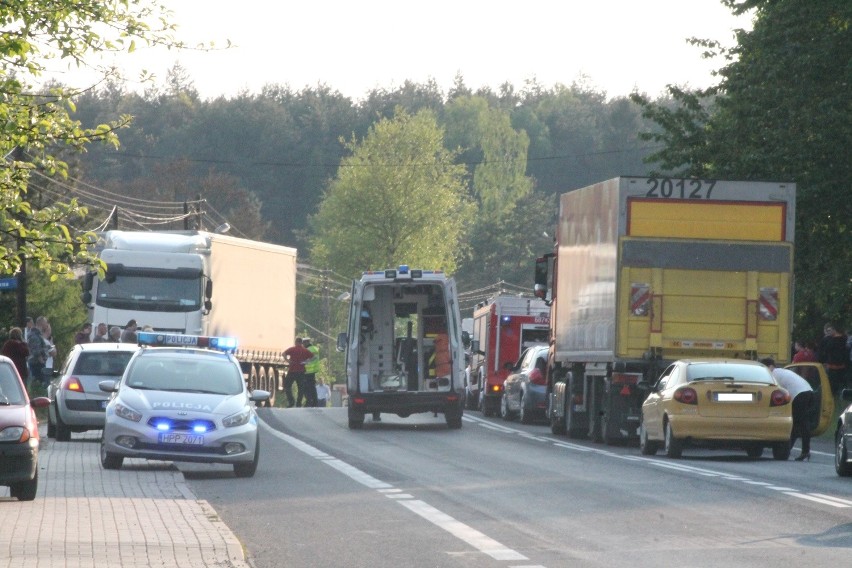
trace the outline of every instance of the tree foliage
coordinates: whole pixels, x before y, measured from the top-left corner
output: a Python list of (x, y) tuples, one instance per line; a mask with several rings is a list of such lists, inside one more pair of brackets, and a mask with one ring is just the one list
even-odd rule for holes
[(67, 174), (68, 166), (61, 158), (61, 151), (81, 151), (95, 140), (117, 145), (116, 130), (128, 124), (130, 119), (125, 116), (87, 128), (70, 116), (75, 110), (72, 94), (58, 85), (39, 89), (37, 82), (52, 61), (65, 61), (77, 66), (91, 65), (90, 59), (103, 51), (135, 49), (135, 41), (172, 43), (169, 26), (156, 18), (164, 13), (158, 2), (135, 0), (104, 2), (96, 0), (43, 0), (26, 2), (4, 2), (0, 8), (3, 31), (0, 37), (0, 97), (0, 151), (4, 157), (0, 169), (0, 273), (15, 274), (23, 259), (32, 259), (51, 275), (71, 274), (70, 264), (95, 262), (84, 248), (89, 236), (75, 233), (68, 222), (87, 213), (75, 199), (35, 208), (29, 199), (31, 173), (38, 172), (44, 176), (61, 178)]
[(333, 266), (337, 272), (354, 277), (365, 269), (380, 269), (401, 264), (454, 272), (463, 244), (462, 238), (471, 210), (463, 182), (464, 168), (454, 163), (454, 154), (444, 148), (443, 132), (431, 111), (422, 111), (412, 116), (400, 109), (392, 119), (382, 119), (373, 126), (363, 140), (352, 139), (345, 144), (351, 155), (343, 159), (337, 176), (330, 184), (317, 213), (311, 220), (313, 225), (311, 259), (317, 266)]
[(738, 31), (736, 46), (726, 50), (713, 41), (694, 40), (712, 56), (723, 56), (727, 62), (718, 72), (720, 84), (704, 91), (690, 92), (669, 88), (676, 104), (672, 109), (635, 97), (662, 129), (650, 134), (646, 137), (664, 144), (664, 148), (652, 156), (666, 170), (691, 175), (731, 179), (793, 181), (797, 183), (796, 261), (796, 322), (801, 332), (817, 335), (825, 319), (848, 320), (852, 315), (852, 224), (852, 201), (848, 185), (852, 172), (849, 150), (852, 145), (852, 41), (852, 4), (846, 0), (723, 0), (733, 11), (755, 10), (754, 26), (750, 32)]

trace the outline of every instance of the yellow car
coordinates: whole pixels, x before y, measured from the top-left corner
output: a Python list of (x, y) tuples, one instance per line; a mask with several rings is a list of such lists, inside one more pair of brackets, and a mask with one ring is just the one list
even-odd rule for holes
[(653, 455), (662, 447), (668, 457), (679, 458), (685, 446), (744, 449), (751, 458), (761, 457), (765, 447), (771, 447), (775, 460), (787, 460), (790, 453), (790, 435), (792, 427), (791, 400), (789, 393), (778, 385), (768, 369), (760, 363), (744, 360), (680, 360), (671, 364), (662, 374), (643, 403), (640, 428), (640, 449), (643, 455)]

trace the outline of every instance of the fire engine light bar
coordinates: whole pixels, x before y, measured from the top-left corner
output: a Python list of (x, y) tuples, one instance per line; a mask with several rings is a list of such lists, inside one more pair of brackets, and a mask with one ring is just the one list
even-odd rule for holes
[(225, 352), (236, 352), (237, 344), (236, 338), (230, 337), (202, 336), (179, 334), (168, 334), (153, 332), (137, 332), (137, 338), (139, 346), (174, 346), (197, 347), (204, 347)]

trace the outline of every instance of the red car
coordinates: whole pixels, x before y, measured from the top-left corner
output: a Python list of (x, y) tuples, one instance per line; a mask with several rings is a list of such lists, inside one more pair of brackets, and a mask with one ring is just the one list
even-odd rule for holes
[(23, 501), (33, 500), (36, 495), (38, 480), (38, 460), (39, 440), (38, 423), (34, 408), (48, 408), (51, 399), (40, 397), (30, 400), (23, 383), (12, 360), (0, 355), (0, 486), (9, 486), (11, 496)]

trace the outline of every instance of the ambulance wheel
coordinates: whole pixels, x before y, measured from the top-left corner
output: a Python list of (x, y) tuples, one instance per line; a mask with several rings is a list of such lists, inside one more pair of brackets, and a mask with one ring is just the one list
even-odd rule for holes
[(365, 417), (364, 413), (353, 410), (350, 408), (348, 412), (348, 423), (349, 429), (353, 430), (362, 429), (364, 424)]

